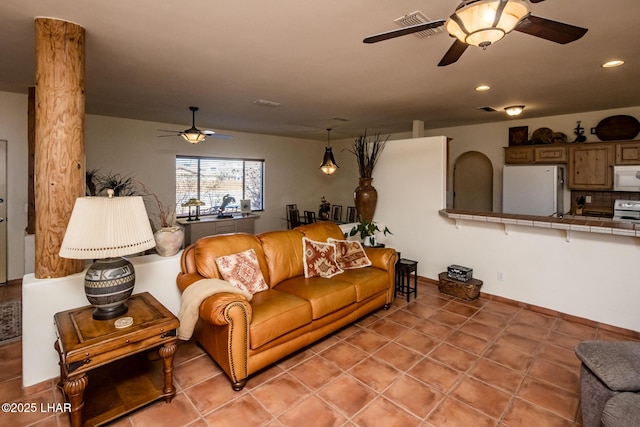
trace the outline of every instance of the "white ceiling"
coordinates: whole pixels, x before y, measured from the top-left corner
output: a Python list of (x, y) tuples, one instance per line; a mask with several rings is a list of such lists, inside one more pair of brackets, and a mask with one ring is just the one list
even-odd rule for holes
[[(522, 119), (640, 105), (640, 0), (548, 0), (531, 6), (532, 14), (590, 29), (582, 39), (564, 46), (515, 31), (485, 51), (471, 46), (457, 63), (443, 68), (436, 65), (454, 40), (444, 32), (425, 39), (412, 35), (369, 45), (361, 43), (365, 36), (397, 28), (393, 20), (418, 9), (431, 19), (447, 18), (458, 4), (458, 0), (246, 0), (242, 1), (222, 0), (1, 0), (0, 5), (0, 90), (25, 93), (34, 83), (34, 17), (43, 16), (75, 22), (86, 29), (86, 113), (178, 124), (178, 131), (191, 125), (190, 104), (200, 107), (195, 123), (201, 128), (323, 139), (329, 126), (335, 138), (354, 136), (365, 128), (386, 133), (412, 131), (412, 120), (423, 120), (427, 129), (506, 120), (502, 108), (514, 104), (527, 105)], [(600, 64), (615, 57), (627, 61), (618, 69), (602, 69)], [(261, 107), (253, 103), (259, 99), (280, 102), (280, 108)], [(493, 89), (482, 94), (473, 90), (479, 84), (489, 84)], [(502, 111), (487, 113), (476, 108), (489, 105)]]

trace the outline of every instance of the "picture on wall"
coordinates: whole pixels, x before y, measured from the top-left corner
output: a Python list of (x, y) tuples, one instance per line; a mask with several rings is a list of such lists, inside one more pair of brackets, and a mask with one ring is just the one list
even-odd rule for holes
[(527, 144), (528, 138), (528, 126), (521, 126), (517, 127), (509, 127), (509, 146), (518, 146)]

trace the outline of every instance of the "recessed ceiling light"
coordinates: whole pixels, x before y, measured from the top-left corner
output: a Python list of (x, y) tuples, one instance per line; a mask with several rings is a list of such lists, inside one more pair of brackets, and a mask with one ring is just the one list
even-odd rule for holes
[(490, 90), (490, 86), (486, 85), (480, 85), (475, 88), (476, 91), (486, 91)]
[(603, 63), (602, 66), (604, 68), (612, 68), (620, 66), (624, 64), (624, 61), (622, 60), (614, 60)]

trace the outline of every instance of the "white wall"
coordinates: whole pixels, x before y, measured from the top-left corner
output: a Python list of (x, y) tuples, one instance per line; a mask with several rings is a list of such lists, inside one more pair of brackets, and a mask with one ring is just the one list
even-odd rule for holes
[[(386, 237), (384, 241), (401, 252), (403, 257), (418, 260), (418, 275), (435, 279), (449, 264), (458, 264), (473, 268), (474, 276), (484, 282), (482, 292), (493, 294), (628, 329), (640, 331), (640, 320), (637, 303), (640, 299), (640, 262), (640, 242), (637, 238), (572, 232), (570, 242), (566, 241), (564, 233), (558, 230), (511, 226), (509, 234), (498, 224), (463, 221), (460, 229), (456, 228), (453, 221), (439, 215), (437, 211), (445, 206), (445, 185), (446, 143), (444, 137), (429, 137), (417, 139), (391, 141), (383, 154), (374, 175), (380, 201), (374, 219), (383, 222), (394, 234)], [(497, 281), (497, 272), (502, 272), (505, 280)]]

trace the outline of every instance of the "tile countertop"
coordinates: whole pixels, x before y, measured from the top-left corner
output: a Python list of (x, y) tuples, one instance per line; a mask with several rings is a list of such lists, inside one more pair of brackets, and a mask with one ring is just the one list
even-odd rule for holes
[(455, 220), (456, 227), (460, 227), (459, 221), (462, 220), (499, 223), (504, 225), (505, 229), (505, 233), (509, 234), (509, 226), (512, 225), (557, 229), (566, 231), (568, 241), (570, 238), (570, 232), (575, 231), (625, 236), (636, 237), (640, 237), (640, 224), (614, 221), (610, 218), (569, 215), (565, 215), (563, 218), (488, 212), (462, 210), (454, 209), (443, 209), (439, 211), (440, 215)]

